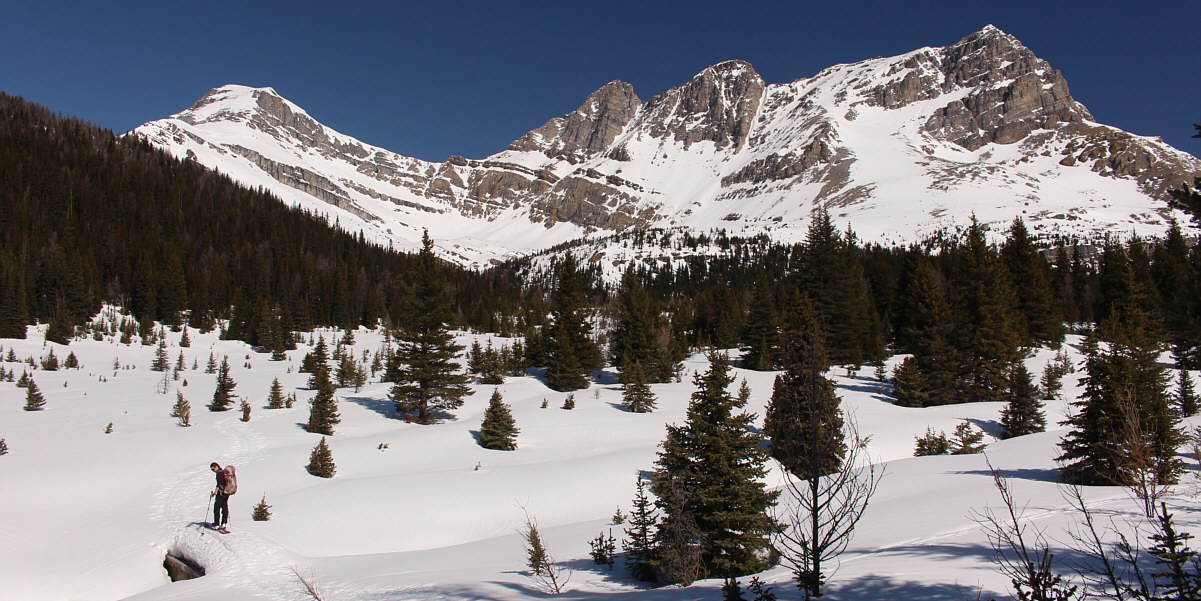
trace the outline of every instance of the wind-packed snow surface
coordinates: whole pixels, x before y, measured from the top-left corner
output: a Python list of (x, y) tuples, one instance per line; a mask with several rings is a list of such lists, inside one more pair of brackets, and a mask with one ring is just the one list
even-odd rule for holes
[[(0, 434), (10, 451), (0, 458), (0, 600), (276, 600), (301, 598), (295, 573), (310, 579), (327, 601), (476, 600), (544, 599), (525, 573), (525, 555), (518, 531), (527, 514), (537, 520), (551, 553), (573, 572), (562, 599), (720, 599), (720, 580), (654, 589), (630, 579), (619, 560), (613, 571), (590, 560), (588, 541), (603, 532), (622, 538), (622, 527), (609, 523), (617, 508), (629, 514), (637, 476), (652, 468), (667, 423), (682, 423), (694, 373), (708, 367), (699, 354), (685, 362), (685, 382), (653, 385), (659, 408), (649, 415), (625, 412), (613, 373), (601, 372), (591, 388), (575, 392), (576, 409), (560, 409), (567, 394), (551, 391), (534, 375), (510, 377), (499, 387), (475, 385), (464, 406), (429, 426), (399, 420), (378, 376), (359, 391), (342, 387), (337, 394), (342, 421), (328, 440), (338, 470), (334, 479), (315, 478), (304, 469), (320, 435), (307, 433), (307, 375), (296, 370), (307, 343), (277, 363), (239, 343), (189, 329), (191, 347), (179, 349), (180, 333), (167, 332), (171, 362), (184, 355), (179, 381), (149, 369), (156, 347), (80, 339), (68, 347), (44, 342), (41, 328), (31, 328), (26, 340), (0, 340), (0, 358), (12, 351), (19, 362), (4, 362), (4, 369), (30, 373), (48, 401), (43, 412), (23, 411), (25, 390), (0, 382)], [(851, 374), (839, 367), (831, 371), (846, 411), (855, 415), (876, 459), (887, 469), (883, 481), (827, 589), (830, 600), (955, 599), (1006, 595), (1007, 582), (993, 571), (987, 539), (970, 514), (999, 502), (983, 455), (912, 458), (914, 439), (929, 427), (949, 433), (964, 418), (989, 433), (987, 456), (1009, 474), (1031, 524), (1060, 539), (1075, 517), (1062, 495), (1054, 462), (1067, 401), (1046, 403), (1050, 432), (997, 442), (999, 404), (970, 404), (921, 409), (895, 407), (868, 367)], [(494, 387), (511, 407), (520, 431), (516, 452), (484, 450), (473, 439)], [(224, 535), (205, 529), (214, 462), (236, 465), (240, 491), (230, 499), (232, 533)], [(209, 412), (216, 375), (204, 373), (210, 356), (229, 359), (237, 393), (254, 407), (249, 422), (240, 422), (241, 411)], [(1136, 505), (1121, 488), (1088, 488), (1087, 498), (1109, 515), (1136, 515)], [(187, 557), (208, 570), (200, 579), (170, 583), (161, 563), (168, 551)], [(753, 390), (749, 409), (761, 420), (775, 373), (734, 370)], [(300, 399), (291, 409), (265, 409), (265, 398), (274, 377)], [(782, 599), (800, 598), (784, 566), (760, 574)], [(348, 351), (358, 358), (380, 352), (382, 335), (360, 329)], [(52, 351), (61, 359), (74, 352), (82, 368), (46, 372), (29, 366)], [(192, 426), (184, 428), (169, 414), (178, 390), (192, 403)], [(251, 507), (265, 496), (274, 515), (268, 522), (251, 521)], [(1037, 375), (1055, 353), (1039, 349), (1026, 362)], [(1078, 396), (1077, 374), (1065, 378), (1065, 398)], [(1198, 483), (1190, 473), (1177, 491), (1194, 495)], [(1077, 361), (1079, 338), (1069, 337), (1067, 348)], [(1196, 531), (1196, 512), (1178, 515)], [(782, 474), (774, 468), (767, 482), (780, 487)], [(331, 348), (339, 333), (323, 332)], [(476, 335), (459, 334), (467, 345)]]

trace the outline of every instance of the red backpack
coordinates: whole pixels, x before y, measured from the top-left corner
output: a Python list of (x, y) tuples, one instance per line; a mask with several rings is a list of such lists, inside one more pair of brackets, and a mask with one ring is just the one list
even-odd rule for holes
[(224, 494), (229, 495), (235, 494), (237, 489), (237, 482), (235, 468), (231, 464), (224, 467), (222, 471), (225, 476), (225, 484), (222, 491)]

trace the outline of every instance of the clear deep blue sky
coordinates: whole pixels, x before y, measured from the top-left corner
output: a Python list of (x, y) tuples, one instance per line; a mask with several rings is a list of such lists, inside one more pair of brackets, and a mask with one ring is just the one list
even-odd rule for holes
[(629, 81), (643, 100), (685, 81), (708, 65), (733, 58), (748, 60), (769, 84), (808, 77), (831, 65), (949, 44), (990, 23), (1011, 34), (1064, 73), (1074, 97), (1089, 108), (1097, 120), (1142, 135), (1160, 136), (1182, 150), (1201, 156), (1201, 139), (1191, 138), (1201, 113), (1201, 1), (977, 2), (972, 0), (907, 2), (668, 2), (611, 0), (603, 2), (264, 2), (223, 0), (123, 2), (0, 1), (0, 90), (120, 132), (185, 109), (211, 88), (228, 83), (272, 87), (329, 127), (401, 154), (439, 161), (454, 153), (476, 159), (501, 150), (525, 132), (578, 107), (588, 94), (611, 80)]

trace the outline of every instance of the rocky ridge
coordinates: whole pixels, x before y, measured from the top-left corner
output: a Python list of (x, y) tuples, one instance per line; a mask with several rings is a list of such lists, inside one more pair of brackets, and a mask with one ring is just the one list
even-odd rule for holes
[(784, 239), (801, 235), (814, 208), (822, 206), (854, 226), (861, 238), (886, 242), (910, 241), (975, 216), (999, 229), (1021, 214), (1036, 235), (1089, 237), (1110, 233), (1158, 235), (1174, 215), (1166, 203), (1167, 191), (1201, 174), (1201, 161), (1161, 143), (1094, 122), (1087, 108), (1072, 98), (1065, 77), (1009, 35), (990, 25), (949, 46), (831, 67), (809, 78), (768, 86), (748, 62), (731, 60), (707, 68), (687, 82), (642, 102), (628, 83), (613, 81), (591, 94), (575, 112), (548, 121), (491, 157), (427, 162), (371, 146), (322, 125), (269, 88), (222, 87), (212, 90), (186, 111), (134, 130), (156, 145), (272, 191), (286, 200), (336, 217), (342, 227), (411, 249), (427, 227), (448, 259), (479, 266), (546, 248), (584, 235), (644, 227), (723, 228), (742, 236), (765, 232)]

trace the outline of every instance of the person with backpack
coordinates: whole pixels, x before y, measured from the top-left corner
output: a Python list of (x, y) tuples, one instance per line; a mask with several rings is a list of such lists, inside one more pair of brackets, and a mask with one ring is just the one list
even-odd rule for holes
[(228, 520), (229, 516), (228, 501), (229, 496), (235, 493), (237, 488), (235, 471), (232, 465), (223, 468), (216, 462), (210, 463), (210, 468), (216, 475), (216, 487), (210, 495), (210, 500), (215, 497), (214, 510), (214, 519), (211, 527), (223, 533), (228, 533)]

